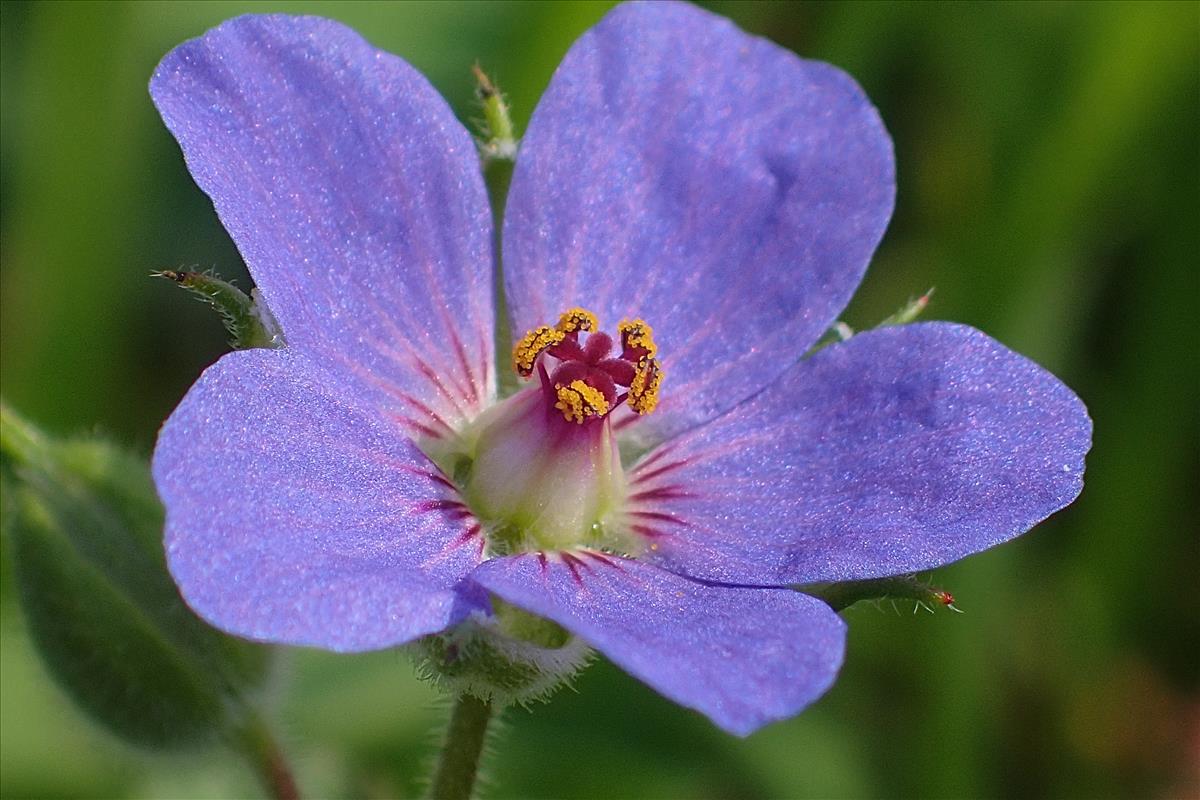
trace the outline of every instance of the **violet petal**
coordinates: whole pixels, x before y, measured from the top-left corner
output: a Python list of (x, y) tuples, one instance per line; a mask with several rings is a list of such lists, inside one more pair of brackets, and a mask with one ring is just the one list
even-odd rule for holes
[(287, 350), (246, 350), (227, 355), (202, 375), (163, 427), (154, 456), (153, 476), (167, 511), (165, 538), (169, 567), (189, 606), (221, 629), (254, 639), (351, 651), (388, 647), (441, 629), (460, 620), (473, 604), (454, 588), (480, 559), (481, 537), (470, 534), (473, 521), (456, 506), (457, 496), (393, 421), (334, 392), (331, 378)]
[(1092, 428), (1083, 403), (1052, 374), (972, 328), (943, 322), (878, 329), (829, 347), (793, 368), (762, 394), (720, 418), (661, 446), (640, 461), (631, 474), (632, 520), (652, 534), (646, 557), (669, 569), (698, 578), (768, 585), (881, 577), (932, 568), (1011, 539), (1071, 502), (1079, 494)]
[(845, 630), (841, 620), (826, 604), (800, 593), (782, 589), (734, 588), (699, 584), (644, 563), (589, 551), (569, 553), (526, 554), (487, 561), (472, 574), (476, 581), (505, 600), (531, 612), (552, 619), (583, 638), (617, 664), (673, 701), (701, 712), (726, 731), (746, 736), (766, 723), (791, 717), (820, 697), (834, 681), (843, 657)]
[(667, 378), (659, 411), (638, 422), (645, 434), (659, 438), (717, 415), (768, 384), (828, 328), (856, 288), (890, 217), (895, 193), (892, 145), (875, 109), (850, 77), (828, 64), (806, 61), (764, 39), (746, 35), (727, 20), (683, 3), (629, 3), (619, 6), (571, 47), (532, 117), (518, 157), (505, 215), (504, 266), (514, 336), (554, 320), (565, 309), (579, 305), (598, 313), (602, 327), (612, 329), (622, 317), (641, 317), (653, 327)]
[(473, 140), (427, 81), (402, 59), (375, 49), (344, 25), (315, 17), (242, 16), (176, 48), (162, 60), (151, 82), (151, 94), (167, 126), (179, 141), (194, 179), (210, 197), (290, 345), (391, 407), (421, 408), (452, 423), (482, 406), (493, 389), (493, 303), (490, 211)]

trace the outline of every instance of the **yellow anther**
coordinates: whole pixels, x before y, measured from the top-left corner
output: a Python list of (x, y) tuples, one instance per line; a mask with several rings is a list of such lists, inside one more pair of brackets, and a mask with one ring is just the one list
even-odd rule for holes
[(515, 371), (523, 377), (527, 377), (531, 375), (537, 358), (544, 350), (561, 342), (565, 339), (565, 334), (561, 331), (542, 325), (528, 332), (515, 346), (513, 352), (513, 364)]
[(602, 392), (589, 385), (582, 380), (574, 380), (568, 385), (556, 385), (556, 392), (559, 401), (554, 405), (556, 409), (560, 410), (567, 421), (582, 424), (588, 417), (601, 417), (609, 411), (609, 405)]
[(657, 352), (657, 347), (653, 339), (653, 330), (647, 323), (640, 319), (622, 320), (617, 327), (624, 348), (645, 350), (645, 356), (654, 357)]
[(648, 414), (654, 411), (659, 401), (659, 392), (663, 376), (663, 372), (654, 358), (646, 357), (640, 360), (629, 389), (628, 400), (629, 407), (639, 414)]
[(590, 332), (597, 330), (598, 326), (597, 317), (591, 312), (585, 309), (577, 307), (568, 310), (562, 314), (556, 327), (558, 331), (568, 334), (579, 331)]

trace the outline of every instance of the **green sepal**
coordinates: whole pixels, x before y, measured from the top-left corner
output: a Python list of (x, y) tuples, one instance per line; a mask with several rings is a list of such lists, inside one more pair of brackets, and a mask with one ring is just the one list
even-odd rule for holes
[(914, 299), (910, 299), (906, 305), (877, 324), (875, 328), (907, 324), (916, 320), (926, 309), (934, 292), (934, 288), (931, 288), (922, 295)]
[(953, 604), (955, 599), (949, 592), (918, 579), (913, 574), (880, 579), (810, 584), (795, 586), (796, 590), (823, 600), (836, 611), (840, 611), (860, 601), (867, 600), (910, 600), (930, 611), (936, 606), (943, 606), (955, 611), (959, 610)]
[(284, 340), (277, 324), (267, 308), (252, 294), (248, 295), (230, 283), (205, 272), (164, 270), (153, 274), (168, 279), (188, 290), (219, 313), (230, 338), (230, 346), (236, 349), (265, 348), (275, 348), (283, 346)]
[(518, 144), (508, 104), (499, 88), (477, 63), (472, 66), (472, 71), (476, 81), (476, 96), (482, 108), (484, 117), (476, 123), (480, 131), (477, 141), (484, 162), (499, 160), (513, 161), (516, 157)]
[[(916, 299), (911, 299), (902, 307), (894, 313), (883, 319), (873, 327), (878, 328), (907, 324), (916, 320), (926, 309), (934, 292), (932, 287), (926, 292)], [(855, 332), (849, 325), (838, 319), (805, 354), (806, 359), (827, 346), (848, 340), (854, 336)]]
[(844, 322), (839, 320), (834, 323), (817, 341), (805, 354), (804, 358), (810, 357), (819, 351), (830, 345), (846, 341), (854, 335), (854, 331), (849, 325)]
[(589, 663), (593, 653), (588, 645), (552, 621), (528, 613), (493, 596), (493, 615), (475, 614), (452, 629), (417, 640), (409, 648), (417, 663), (418, 673), (452, 695), (468, 694), (501, 707), (546, 699), (569, 681)]
[(50, 673), (83, 710), (123, 739), (145, 747), (164, 748), (236, 736), (248, 716), (248, 699), (268, 676), (270, 649), (226, 636), (201, 621), (184, 605), (166, 569), (161, 537), (163, 513), (144, 462), (103, 441), (92, 439), (60, 441), (47, 437), (0, 404), (0, 457), (6, 537), (10, 543), (14, 578), (32, 639)]

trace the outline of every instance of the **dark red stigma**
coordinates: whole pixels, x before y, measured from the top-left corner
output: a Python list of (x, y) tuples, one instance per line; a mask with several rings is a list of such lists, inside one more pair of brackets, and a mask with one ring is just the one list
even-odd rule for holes
[(608, 334), (601, 332), (590, 333), (584, 343), (580, 345), (578, 332), (572, 332), (561, 342), (548, 348), (546, 353), (561, 361), (550, 376), (551, 384), (555, 386), (569, 386), (574, 380), (581, 380), (602, 393), (611, 407), (617, 403), (617, 386), (628, 387), (635, 377), (636, 363), (621, 357), (612, 358), (613, 340)]

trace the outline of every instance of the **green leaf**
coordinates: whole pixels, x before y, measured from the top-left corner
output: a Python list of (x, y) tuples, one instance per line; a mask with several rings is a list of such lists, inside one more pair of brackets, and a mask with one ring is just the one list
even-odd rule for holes
[(144, 462), (101, 440), (58, 441), (48, 438), (0, 404), (0, 470), (6, 534), (11, 543), (14, 576), (33, 640), (51, 674), (83, 709), (123, 739), (148, 747), (169, 747), (235, 735), (250, 715), (248, 697), (266, 679), (270, 649), (221, 634), (196, 617), (184, 604), (167, 571), (161, 540), (163, 513)]

